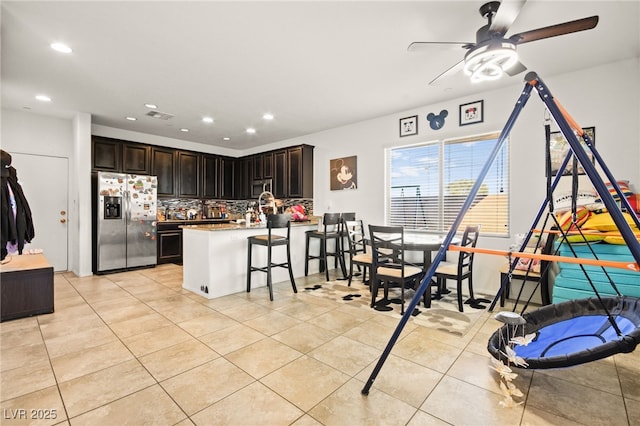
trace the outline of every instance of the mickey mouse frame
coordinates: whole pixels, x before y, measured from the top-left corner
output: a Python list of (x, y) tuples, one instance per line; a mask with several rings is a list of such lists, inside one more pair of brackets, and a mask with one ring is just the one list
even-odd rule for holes
[(418, 115), (402, 118), (399, 120), (400, 128), (400, 134), (399, 132), (400, 137), (414, 135), (418, 134)]
[(483, 100), (473, 102), (469, 103), (460, 105), (459, 110), (459, 125), (461, 126), (479, 123), (483, 122)]

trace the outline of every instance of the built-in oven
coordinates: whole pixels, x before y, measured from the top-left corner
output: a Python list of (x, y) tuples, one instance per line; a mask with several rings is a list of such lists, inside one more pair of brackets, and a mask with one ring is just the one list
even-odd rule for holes
[(266, 191), (268, 192), (272, 192), (272, 179), (260, 179), (252, 181), (251, 190), (251, 198), (258, 198), (262, 193)]

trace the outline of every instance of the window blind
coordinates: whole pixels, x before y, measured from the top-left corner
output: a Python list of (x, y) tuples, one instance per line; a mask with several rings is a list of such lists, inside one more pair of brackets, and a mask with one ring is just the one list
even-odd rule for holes
[[(494, 133), (471, 138), (437, 141), (417, 145), (393, 148), (389, 149), (388, 164), (389, 187), (387, 193), (387, 221), (389, 225), (404, 226), (405, 228), (438, 232), (446, 232), (451, 227), (479, 174), (496, 144), (498, 135)], [(509, 191), (508, 144), (505, 144), (498, 154), (462, 222), (462, 227), (468, 224), (480, 224), (483, 235), (509, 236), (509, 208), (508, 197)]]

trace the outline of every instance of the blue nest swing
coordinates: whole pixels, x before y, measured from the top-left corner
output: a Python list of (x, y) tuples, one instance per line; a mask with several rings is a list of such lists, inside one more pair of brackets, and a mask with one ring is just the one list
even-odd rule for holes
[(578, 299), (545, 306), (532, 312), (523, 314), (524, 324), (516, 325), (505, 324), (492, 335), (488, 343), (488, 350), (492, 356), (506, 363), (510, 361), (505, 348), (513, 336), (536, 335), (527, 345), (514, 345), (513, 349), (516, 355), (521, 358), (528, 364), (527, 368), (540, 369), (567, 367), (602, 359), (618, 353), (628, 353), (633, 351), (640, 342), (640, 299), (622, 296)]

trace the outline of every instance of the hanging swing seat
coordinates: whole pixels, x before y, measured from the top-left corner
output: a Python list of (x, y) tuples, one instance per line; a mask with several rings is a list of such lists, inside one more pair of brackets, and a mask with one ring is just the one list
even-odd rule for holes
[[(549, 305), (522, 315), (526, 323), (522, 325), (512, 325), (506, 324), (498, 329), (489, 339), (488, 350), (493, 357), (506, 363), (509, 361), (505, 345), (509, 345), (509, 336), (535, 334), (533, 340), (526, 345), (515, 345), (513, 349), (516, 355), (524, 360), (528, 364), (528, 368), (539, 369), (568, 367), (605, 358), (615, 354), (632, 352), (640, 342), (640, 299), (626, 296), (580, 299)], [(621, 333), (615, 331), (606, 312), (610, 313)]]

